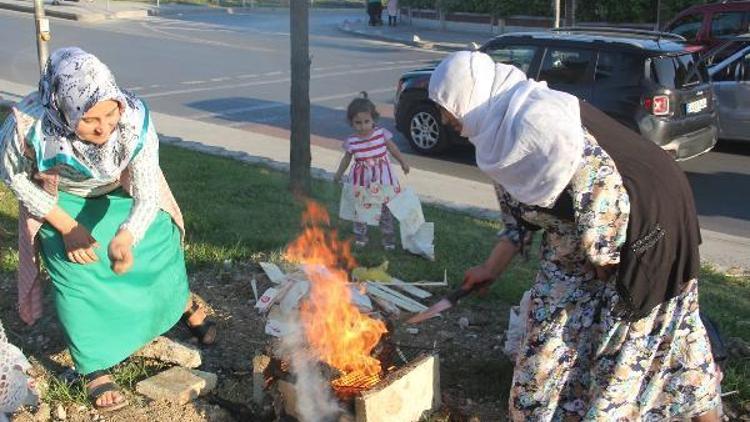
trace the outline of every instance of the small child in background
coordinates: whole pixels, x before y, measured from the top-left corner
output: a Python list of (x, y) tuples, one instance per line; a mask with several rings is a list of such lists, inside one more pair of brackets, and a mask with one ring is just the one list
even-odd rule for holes
[(379, 115), (374, 104), (368, 98), (367, 93), (363, 91), (362, 96), (353, 100), (347, 108), (347, 120), (356, 132), (344, 141), (345, 154), (334, 178), (335, 182), (340, 182), (345, 171), (354, 159), (347, 183), (351, 183), (354, 195), (354, 223), (355, 245), (360, 248), (367, 244), (368, 225), (378, 225), (381, 231), (383, 246), (386, 250), (394, 250), (396, 245), (395, 240), (394, 218), (386, 205), (390, 199), (400, 192), (400, 185), (391, 165), (388, 152), (400, 165), (406, 175), (411, 169), (392, 140), (393, 134), (385, 128), (376, 126)]

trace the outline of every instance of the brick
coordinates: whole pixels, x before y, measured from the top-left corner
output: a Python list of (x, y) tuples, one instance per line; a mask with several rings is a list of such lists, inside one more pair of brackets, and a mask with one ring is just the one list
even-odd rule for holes
[(185, 404), (198, 397), (209, 393), (216, 387), (217, 381), (217, 376), (211, 373), (180, 367), (174, 367), (170, 369), (138, 383), (136, 387), (137, 392), (153, 400), (162, 401), (167, 401), (181, 405)]
[(134, 354), (135, 356), (155, 359), (163, 362), (175, 364), (187, 368), (198, 368), (202, 363), (200, 351), (196, 348), (167, 338), (162, 336), (159, 336)]

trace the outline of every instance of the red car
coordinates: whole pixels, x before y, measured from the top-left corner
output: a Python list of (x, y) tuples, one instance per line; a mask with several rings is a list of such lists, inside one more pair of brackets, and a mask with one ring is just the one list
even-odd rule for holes
[(691, 43), (707, 48), (713, 47), (721, 43), (725, 39), (749, 32), (750, 18), (750, 1), (726, 1), (693, 6), (677, 14), (665, 27), (665, 31), (681, 35)]

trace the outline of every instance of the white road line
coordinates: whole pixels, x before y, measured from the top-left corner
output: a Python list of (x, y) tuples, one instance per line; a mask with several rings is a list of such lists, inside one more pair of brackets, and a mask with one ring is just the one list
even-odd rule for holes
[(232, 48), (250, 51), (263, 52), (277, 52), (274, 50), (265, 48), (253, 47), (246, 44), (234, 44), (215, 41), (206, 40), (194, 37), (194, 36), (181, 35), (172, 33), (155, 28), (153, 25), (147, 25), (143, 22), (141, 25), (145, 28), (151, 31), (174, 40), (187, 42)]
[(196, 81), (186, 81), (180, 82), (181, 84), (188, 85), (196, 85), (205, 83), (208, 81), (204, 81), (198, 80)]
[(285, 72), (279, 71), (271, 71), (273, 72), (269, 72), (262, 74), (265, 76), (271, 76), (280, 75)]
[[(210, 113), (204, 113), (187, 116), (190, 119), (205, 119), (244, 113), (251, 112), (268, 110), (278, 108), (288, 108), (290, 104), (282, 103), (275, 103), (273, 104), (267, 104), (250, 106), (227, 109), (220, 112)], [(347, 93), (325, 96), (311, 98), (310, 103), (318, 103), (345, 98), (353, 98), (360, 94), (360, 91)], [(394, 88), (390, 87), (366, 91), (370, 94), (375, 94), (379, 93), (392, 92)]]
[(217, 78), (211, 78), (210, 81), (213, 82), (221, 82), (233, 79), (229, 77), (219, 77)]
[(239, 75), (235, 77), (239, 79), (244, 79), (255, 78), (259, 76), (258, 74), (246, 74), (244, 75)]
[[(236, 84), (205, 87), (200, 87), (151, 93), (144, 94), (140, 97), (147, 98), (154, 98), (175, 95), (181, 95), (199, 92), (220, 90), (225, 89), (234, 89), (246, 87), (290, 82), (292, 78), (286, 77), (285, 78), (248, 82)], [(345, 71), (311, 75), (311, 79), (319, 79), (331, 77), (371, 73), (381, 71), (387, 71), (399, 69), (413, 68), (413, 65), (396, 66), (392, 66), (380, 68), (371, 68), (355, 70), (349, 70)]]
[(132, 91), (136, 91), (144, 89), (144, 87), (138, 86), (134, 87), (126, 88), (127, 90)]

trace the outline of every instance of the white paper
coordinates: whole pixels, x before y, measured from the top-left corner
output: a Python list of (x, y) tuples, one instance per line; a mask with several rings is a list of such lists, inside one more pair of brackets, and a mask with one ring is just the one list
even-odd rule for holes
[(293, 327), (289, 324), (283, 321), (282, 314), (277, 307), (273, 307), (269, 313), (265, 327), (265, 333), (277, 337), (281, 337), (286, 335), (292, 332)]
[(394, 217), (399, 221), (402, 233), (405, 232), (409, 235), (415, 234), (425, 222), (425, 220), (421, 204), (418, 197), (412, 188), (406, 187), (397, 195), (389, 201), (387, 205)]
[(354, 286), (350, 286), (351, 296), (352, 303), (357, 306), (360, 310), (365, 312), (369, 312), (373, 310), (373, 305), (371, 299), (365, 294), (361, 292), (360, 286), (352, 285)]

